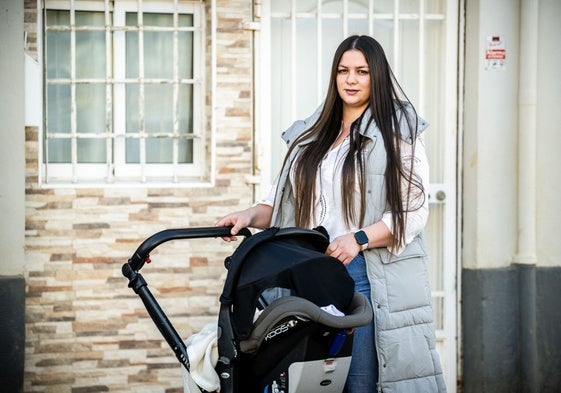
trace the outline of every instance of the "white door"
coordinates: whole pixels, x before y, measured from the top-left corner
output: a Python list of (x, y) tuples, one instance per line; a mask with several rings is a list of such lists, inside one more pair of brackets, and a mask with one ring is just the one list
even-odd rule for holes
[(457, 141), (458, 7), (458, 0), (255, 0), (255, 18), (262, 20), (256, 35), (256, 74), (258, 165), (264, 180), (261, 191), (265, 192), (279, 171), (286, 149), (279, 134), (295, 120), (304, 118), (311, 114), (325, 94), (332, 57), (337, 46), (346, 36), (353, 34), (367, 34), (376, 38), (382, 45), (398, 80), (420, 115), (431, 124), (425, 135), (430, 164), (430, 190), (431, 212), (427, 230), (431, 261), (430, 268), (438, 346), (449, 391), (456, 392), (457, 366), (457, 317), (458, 311), (457, 286), (458, 278), (456, 248), (457, 231), (456, 222)]

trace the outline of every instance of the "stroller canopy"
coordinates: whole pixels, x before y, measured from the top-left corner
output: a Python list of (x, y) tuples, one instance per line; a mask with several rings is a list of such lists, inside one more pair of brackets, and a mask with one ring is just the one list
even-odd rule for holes
[(329, 243), (327, 236), (319, 231), (297, 228), (269, 228), (244, 240), (226, 262), (228, 266), (228, 273), (221, 298), (221, 303), (232, 307), (232, 325), (239, 340), (247, 339), (253, 326), (253, 321), (259, 298), (265, 290), (276, 288), (288, 289), (291, 296), (301, 297), (321, 307), (331, 305), (340, 310), (346, 310), (351, 303), (354, 293), (354, 283), (343, 264), (335, 258), (325, 255), (325, 251)]

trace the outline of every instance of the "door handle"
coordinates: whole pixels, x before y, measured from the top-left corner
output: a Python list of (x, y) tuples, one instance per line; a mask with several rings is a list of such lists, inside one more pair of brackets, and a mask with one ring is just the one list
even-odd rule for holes
[(446, 198), (446, 193), (442, 190), (438, 190), (436, 194), (436, 200), (440, 202), (444, 201)]

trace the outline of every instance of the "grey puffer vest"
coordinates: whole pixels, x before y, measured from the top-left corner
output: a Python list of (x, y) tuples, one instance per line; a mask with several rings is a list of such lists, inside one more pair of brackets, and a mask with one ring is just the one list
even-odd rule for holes
[[(374, 313), (379, 370), (378, 392), (388, 393), (441, 392), (446, 391), (441, 365), (435, 346), (435, 331), (427, 267), (428, 261), (425, 242), (421, 233), (398, 255), (391, 254), (386, 248), (374, 248), (364, 252), (368, 276), (371, 287), (371, 296)], [(358, 131), (371, 141), (366, 148), (365, 155), (367, 162), (366, 190), (368, 194), (365, 221), (366, 226), (379, 221), (386, 210), (386, 189), (384, 177), (386, 165), (386, 153), (381, 133), (373, 121), (367, 128), (363, 120), (363, 127)], [(288, 158), (288, 163), (280, 174), (273, 210), (272, 225), (281, 227), (294, 226), (294, 204), (289, 176), (290, 168), (301, 147), (296, 147)], [(283, 138), (289, 146), (304, 131), (314, 124), (321, 112), (321, 107), (309, 118), (295, 122), (290, 128), (283, 133)], [(412, 143), (406, 123), (402, 121), (401, 136), (403, 140)], [(427, 123), (419, 117), (418, 122), (419, 133), (427, 127)], [(407, 107), (407, 117), (412, 115), (411, 107)], [(371, 113), (366, 112), (366, 120)], [(400, 116), (406, 115), (401, 111)]]

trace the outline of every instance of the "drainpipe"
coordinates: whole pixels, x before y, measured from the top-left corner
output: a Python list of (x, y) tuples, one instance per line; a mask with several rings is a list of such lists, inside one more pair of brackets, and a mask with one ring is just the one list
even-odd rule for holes
[(261, 88), (260, 83), (261, 78), (260, 73), (260, 46), (261, 12), (261, 0), (254, 0), (252, 3), (252, 17), (251, 21), (242, 23), (242, 28), (251, 33), (251, 37), (252, 69), (252, 84), (251, 88), (252, 100), (252, 173), (248, 175), (246, 179), (248, 183), (252, 185), (252, 201), (256, 201), (261, 195), (259, 195), (261, 182), (261, 173), (260, 169), (261, 161), (261, 145), (260, 134), (257, 129), (260, 124), (260, 111), (257, 103), (260, 101)]
[(519, 285), (521, 372), (522, 392), (537, 392), (538, 367), (536, 319), (536, 213), (536, 120), (537, 94), (537, 58), (538, 36), (538, 0), (521, 0), (520, 24), (519, 87), (518, 109), (519, 114), (518, 131), (518, 173), (519, 177), (518, 190), (518, 249), (513, 261), (520, 266)]
[(212, 184), (214, 185), (216, 168), (216, 131), (217, 125), (215, 109), (217, 104), (216, 96), (217, 78), (217, 29), (218, 31), (217, 22), (217, 9), (216, 0), (211, 0), (210, 4), (211, 20), (211, 74), (210, 98), (211, 100), (210, 110), (211, 124), (211, 165), (210, 176)]

